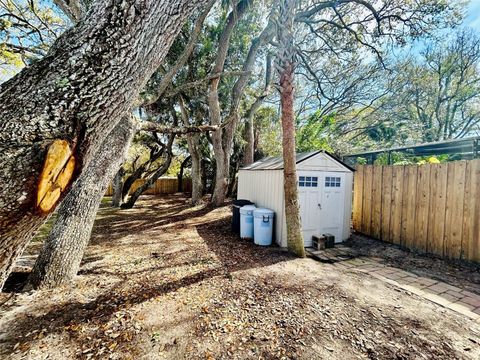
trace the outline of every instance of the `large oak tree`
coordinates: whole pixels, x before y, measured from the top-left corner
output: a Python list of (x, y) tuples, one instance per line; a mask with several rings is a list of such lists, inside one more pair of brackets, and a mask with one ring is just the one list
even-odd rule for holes
[(139, 91), (158, 67), (188, 16), (197, 8), (206, 4), (208, 0), (163, 0), (109, 0), (94, 2), (89, 12), (78, 24), (60, 37), (45, 57), (30, 66), (0, 87), (0, 207), (0, 286), (2, 286), (16, 259), (38, 228), (68, 190), (70, 184), (90, 162), (106, 136), (124, 116), (130, 112)]

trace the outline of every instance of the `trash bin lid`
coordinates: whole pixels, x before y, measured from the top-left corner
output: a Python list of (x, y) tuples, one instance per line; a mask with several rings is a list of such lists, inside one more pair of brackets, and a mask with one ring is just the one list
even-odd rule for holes
[(274, 211), (266, 208), (258, 208), (254, 210), (254, 217), (258, 217), (262, 218), (264, 216), (268, 216), (272, 218), (274, 217)]
[(254, 203), (248, 200), (244, 199), (242, 199), (232, 200), (233, 206), (238, 207), (242, 207), (246, 205), (254, 205)]
[(247, 205), (240, 208), (240, 214), (248, 214), (253, 212), (256, 208), (254, 205)]

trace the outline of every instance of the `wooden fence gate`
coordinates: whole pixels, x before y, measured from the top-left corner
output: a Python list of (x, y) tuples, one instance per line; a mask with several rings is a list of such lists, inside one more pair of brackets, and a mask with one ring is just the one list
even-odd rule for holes
[(405, 166), (380, 166), (366, 165), (358, 166), (354, 179), (353, 225), (355, 230), (366, 235), (402, 246), (416, 251), (430, 253), (453, 259), (460, 259), (480, 262), (480, 159), (465, 161), (460, 161), (441, 164), (432, 164)]

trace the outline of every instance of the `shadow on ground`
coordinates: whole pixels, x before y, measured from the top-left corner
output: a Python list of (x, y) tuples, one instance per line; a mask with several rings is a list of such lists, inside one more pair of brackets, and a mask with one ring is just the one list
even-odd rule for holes
[[(186, 197), (172, 196), (164, 199), (150, 197), (139, 201), (137, 208), (129, 210), (115, 210), (103, 207), (97, 217), (88, 251), (82, 263), (79, 279), (121, 279), (109, 285), (103, 286), (101, 294), (88, 301), (72, 300), (56, 304), (52, 302), (50, 306), (34, 312), (20, 312), (3, 340), (3, 351), (20, 342), (34, 341), (36, 336), (42, 331), (43, 336), (68, 331), (70, 339), (75, 342), (86, 336), (79, 332), (69, 331), (72, 325), (95, 324), (100, 328), (112, 319), (117, 312), (216, 277), (229, 277), (232, 272), (267, 266), (292, 258), (279, 248), (261, 248), (249, 242), (244, 241), (230, 232), (230, 208), (216, 209), (207, 206), (191, 208)], [(113, 253), (118, 254), (115, 260), (107, 259)], [(99, 337), (104, 336), (100, 330), (95, 334), (89, 334)], [(77, 290), (66, 288), (66, 293)], [(179, 236), (186, 231), (186, 237)]]

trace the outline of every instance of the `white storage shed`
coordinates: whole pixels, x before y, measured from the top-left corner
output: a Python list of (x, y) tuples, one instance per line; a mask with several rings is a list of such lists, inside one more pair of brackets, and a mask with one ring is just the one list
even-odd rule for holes
[[(350, 227), (352, 200), (353, 169), (326, 151), (316, 151), (297, 154), (297, 163), (298, 188), (301, 220), (305, 246), (308, 247), (312, 245), (312, 236), (328, 233), (335, 235), (335, 242), (342, 242), (350, 237)], [(256, 162), (239, 170), (237, 198), (250, 200), (255, 203), (257, 207), (265, 207), (275, 211), (274, 232), (274, 237), (277, 244), (283, 247), (287, 247), (287, 238), (284, 203), (283, 174), (283, 157), (269, 157)]]

